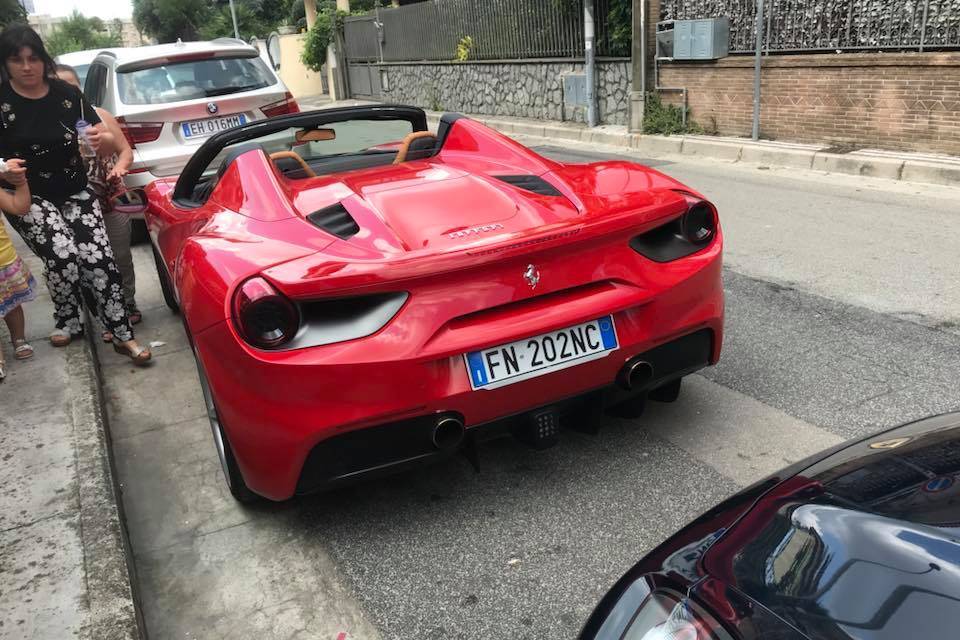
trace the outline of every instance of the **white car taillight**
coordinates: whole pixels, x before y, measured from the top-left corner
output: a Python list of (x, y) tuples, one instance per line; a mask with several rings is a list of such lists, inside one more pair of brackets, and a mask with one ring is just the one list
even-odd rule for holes
[(261, 107), (261, 111), (269, 118), (287, 114), (296, 113), (300, 111), (298, 104), (290, 92), (286, 92), (284, 99)]
[(127, 122), (125, 118), (121, 116), (116, 119), (123, 133), (131, 147), (135, 148), (138, 143), (145, 143), (152, 142), (159, 138), (164, 123), (160, 122)]

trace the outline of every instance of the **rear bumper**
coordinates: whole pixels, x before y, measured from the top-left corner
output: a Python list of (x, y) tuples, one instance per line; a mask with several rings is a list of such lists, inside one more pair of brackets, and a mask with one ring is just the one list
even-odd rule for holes
[[(620, 347), (603, 358), (492, 390), (472, 391), (460, 349), (456, 355), (399, 357), (389, 351), (405, 348), (403, 331), (377, 333), (377, 346), (357, 351), (368, 339), (324, 347), (264, 355), (250, 350), (238, 338), (230, 322), (221, 322), (193, 336), (242, 476), (253, 491), (271, 499), (284, 500), (298, 491), (307, 491), (438, 457), (436, 451), (423, 450), (423, 432), (440, 414), (449, 413), (462, 417), (468, 434), (495, 429), (493, 425), (504, 418), (597, 392), (614, 384), (625, 363), (640, 354), (649, 354), (655, 371), (646, 389), (718, 361), (722, 341), (723, 297), (719, 246), (646, 302), (613, 312)], [(702, 335), (689, 353), (686, 339), (693, 334)], [(616, 391), (609, 392), (606, 402), (616, 401)], [(392, 449), (397, 455), (384, 457)]]
[[(296, 487), (297, 495), (346, 485), (436, 461), (449, 456), (454, 451), (444, 451), (436, 446), (433, 435), (437, 422), (452, 412), (441, 412), (357, 430), (327, 439), (314, 446), (304, 462)], [(619, 384), (612, 384), (569, 398), (563, 398), (544, 406), (532, 407), (527, 411), (470, 427), (467, 437), (476, 440), (490, 439), (507, 433), (530, 420), (530, 415), (547, 408), (556, 413), (562, 423), (589, 420), (594, 413), (646, 395), (648, 391), (709, 365), (714, 345), (714, 334), (708, 329), (704, 329), (659, 346), (634, 358), (651, 364), (653, 375), (643, 386), (627, 389)]]

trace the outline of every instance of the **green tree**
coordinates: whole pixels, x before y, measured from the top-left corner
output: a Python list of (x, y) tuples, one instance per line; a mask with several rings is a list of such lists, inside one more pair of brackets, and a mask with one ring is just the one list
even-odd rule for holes
[[(237, 28), (241, 38), (248, 41), (253, 37), (264, 38), (281, 24), (286, 22), (285, 13), (289, 11), (288, 7), (282, 7), (285, 11), (280, 11), (272, 4), (263, 0), (234, 0), (237, 22)], [(215, 8), (211, 19), (200, 31), (200, 36), (205, 39), (234, 36), (233, 22), (229, 2), (219, 2)]]
[(27, 17), (26, 12), (18, 0), (0, 0), (0, 28), (6, 27), (9, 24), (17, 22), (25, 22)]
[[(264, 24), (270, 27), (271, 31), (277, 27), (288, 23), (288, 17), (291, 11), (292, 4), (292, 0), (261, 0), (259, 15)], [(303, 2), (300, 0), (299, 3), (302, 7)]]
[(214, 5), (208, 0), (133, 0), (133, 18), (138, 30), (162, 43), (175, 42), (178, 38), (185, 41), (198, 39), (201, 30), (214, 16)]
[(121, 46), (120, 33), (109, 30), (100, 18), (87, 18), (75, 10), (72, 15), (68, 17), (58, 25), (47, 39), (46, 46), (50, 54), (54, 56), (75, 51), (113, 47)]
[[(133, 0), (133, 17), (138, 30), (157, 39), (158, 42), (174, 42), (179, 38), (183, 40), (209, 39), (234, 36), (233, 21), (228, 0)], [(248, 40), (254, 36), (264, 38), (279, 26), (288, 22), (298, 1), (302, 10), (303, 0), (234, 0), (239, 33), (243, 39)]]
[(607, 55), (616, 56), (631, 56), (632, 30), (632, 0), (612, 0), (609, 6), (606, 23), (608, 43)]

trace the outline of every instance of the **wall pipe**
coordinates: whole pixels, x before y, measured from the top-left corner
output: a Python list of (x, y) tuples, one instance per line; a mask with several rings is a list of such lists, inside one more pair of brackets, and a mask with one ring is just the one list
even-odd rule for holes
[[(661, 58), (655, 55), (654, 62), (654, 89), (658, 92), (680, 92), (682, 95), (682, 111), (681, 116), (684, 129), (687, 122), (688, 98), (688, 92), (686, 87), (664, 87), (659, 85), (659, 65)], [(673, 58), (663, 58), (669, 61)]]
[(763, 10), (764, 0), (757, 0), (756, 27), (756, 39), (754, 73), (754, 99), (753, 108), (752, 139), (756, 142), (759, 138), (761, 86), (761, 75), (763, 32)]

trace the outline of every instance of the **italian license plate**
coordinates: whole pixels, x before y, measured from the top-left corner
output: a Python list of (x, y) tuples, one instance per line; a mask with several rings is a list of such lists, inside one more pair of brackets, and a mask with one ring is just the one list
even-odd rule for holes
[(514, 383), (604, 357), (610, 352), (618, 348), (618, 341), (612, 316), (606, 316), (599, 319), (563, 329), (479, 351), (467, 353), (464, 357), (473, 390), (490, 389)]
[(184, 122), (182, 122), (181, 126), (184, 138), (193, 138), (209, 136), (222, 131), (242, 125), (246, 123), (246, 117), (242, 114), (235, 115)]

